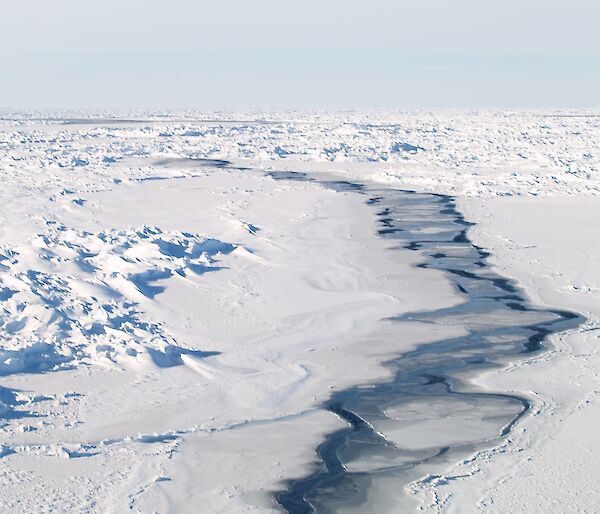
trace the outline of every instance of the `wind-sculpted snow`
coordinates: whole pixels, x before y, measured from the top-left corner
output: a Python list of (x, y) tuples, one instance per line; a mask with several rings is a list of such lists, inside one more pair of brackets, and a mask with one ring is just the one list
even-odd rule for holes
[(152, 300), (164, 291), (164, 284), (172, 280), (188, 280), (189, 275), (199, 275), (218, 269), (218, 257), (234, 250), (233, 245), (183, 232), (164, 233), (158, 227), (145, 227), (135, 230), (111, 230), (94, 233), (74, 230), (49, 220), (46, 232), (34, 237), (29, 247), (7, 248), (0, 252), (0, 376), (17, 372), (39, 372), (72, 364), (76, 361), (87, 363), (98, 360), (121, 362), (148, 354), (155, 364), (162, 366), (181, 364), (181, 353), (202, 354), (177, 342), (160, 323), (147, 317), (143, 310), (143, 303)]

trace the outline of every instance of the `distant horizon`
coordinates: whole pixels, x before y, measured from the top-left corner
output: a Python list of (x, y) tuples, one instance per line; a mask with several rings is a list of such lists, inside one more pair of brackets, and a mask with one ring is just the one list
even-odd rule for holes
[[(29, 115), (52, 118), (64, 116), (67, 120), (78, 119), (70, 116), (80, 115), (90, 116), (94, 119), (134, 122), (144, 120), (135, 118), (144, 115), (167, 118), (178, 115), (222, 115), (226, 118), (221, 121), (230, 122), (258, 121), (249, 119), (228, 119), (229, 116), (246, 115), (258, 116), (260, 115), (271, 116), (279, 114), (297, 114), (303, 116), (318, 115), (355, 114), (415, 114), (420, 112), (473, 114), (490, 113), (488, 114), (528, 113), (551, 117), (600, 117), (600, 105), (575, 107), (571, 106), (518, 106), (446, 107), (442, 106), (434, 107), (371, 107), (349, 108), (225, 108), (158, 108), (154, 107), (134, 108), (121, 107), (117, 108), (104, 107), (100, 108), (54, 107), (41, 107), (35, 108), (0, 106), (0, 114)], [(221, 120), (207, 118), (199, 121), (216, 122)]]

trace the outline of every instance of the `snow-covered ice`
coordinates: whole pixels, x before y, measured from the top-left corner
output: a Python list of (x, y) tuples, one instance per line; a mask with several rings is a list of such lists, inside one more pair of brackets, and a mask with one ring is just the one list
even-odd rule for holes
[[(474, 387), (528, 398), (533, 407), (505, 439), (489, 440), (494, 423), (474, 427), (469, 407), (460, 403), (447, 423), (457, 434), (489, 441), (464, 459), (406, 485), (413, 507), (433, 512), (557, 512), (599, 509), (593, 423), (597, 419), (600, 366), (596, 361), (600, 312), (600, 277), (596, 266), (600, 184), (600, 116), (593, 112), (487, 111), (339, 112), (335, 113), (3, 113), (0, 119), (0, 463), (0, 510), (4, 512), (155, 512), (269, 512), (280, 508), (272, 497), (290, 478), (306, 476), (315, 464), (315, 449), (327, 434), (345, 426), (344, 420), (318, 408), (336, 391), (380, 380), (391, 372), (382, 364), (391, 357), (461, 332), (449, 323), (406, 325), (401, 339), (390, 327), (390, 317), (455, 307), (464, 301), (444, 271), (419, 267), (422, 256), (380, 237), (376, 207), (359, 194), (335, 191), (316, 181), (276, 180), (276, 172), (307, 172), (326, 181), (336, 177), (369, 185), (454, 196), (471, 226), (470, 239), (491, 252), (491, 261), (500, 275), (517, 280), (534, 304), (581, 313), (587, 323), (551, 339), (551, 350), (522, 357), (505, 367), (467, 377)], [(446, 406), (433, 402), (429, 414), (411, 408), (387, 413), (393, 418), (415, 426), (396, 433), (433, 432)], [(477, 406), (485, 419), (504, 419), (499, 407)], [(421, 233), (436, 238), (436, 228), (424, 224)], [(390, 494), (390, 486), (377, 485), (380, 494)]]

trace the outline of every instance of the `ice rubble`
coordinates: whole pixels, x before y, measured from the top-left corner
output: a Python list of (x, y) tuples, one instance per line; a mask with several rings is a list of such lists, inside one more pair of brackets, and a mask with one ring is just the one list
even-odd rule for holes
[[(384, 112), (377, 111), (319, 114), (288, 112), (265, 114), (180, 113), (171, 117), (135, 114), (119, 115), (112, 124), (99, 125), (97, 117), (79, 118), (76, 124), (58, 115), (32, 119), (24, 114), (12, 121), (6, 118), (0, 124), (0, 166), (5, 170), (34, 166), (38, 168), (92, 168), (98, 173), (111, 177), (111, 167), (117, 162), (134, 158), (169, 156), (240, 161), (258, 161), (280, 165), (291, 161), (371, 164), (367, 174), (379, 180), (430, 191), (476, 195), (517, 194), (598, 194), (600, 186), (600, 163), (597, 146), (600, 129), (600, 118), (591, 112), (486, 111), (468, 112), (446, 111)], [(140, 170), (133, 168), (127, 179), (144, 175), (143, 163)]]

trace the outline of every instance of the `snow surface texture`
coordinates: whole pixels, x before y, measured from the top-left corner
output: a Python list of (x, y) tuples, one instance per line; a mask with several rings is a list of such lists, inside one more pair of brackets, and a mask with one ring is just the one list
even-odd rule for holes
[[(522, 425), (540, 434), (540, 443), (525, 429), (506, 445), (477, 455), (434, 483), (412, 485), (422, 509), (464, 511), (467, 504), (489, 512), (518, 511), (506, 472), (517, 462), (530, 490), (540, 486), (570, 438), (544, 432), (544, 411), (565, 422), (594, 407), (600, 369), (593, 361), (600, 281), (596, 273), (583, 273), (559, 251), (549, 271), (544, 251), (527, 261), (514, 257), (514, 249), (548, 246), (555, 221), (535, 216), (536, 237), (503, 225), (506, 196), (542, 203), (550, 196), (567, 197), (561, 233), (572, 231), (579, 197), (600, 194), (600, 118), (593, 113), (424, 111), (348, 113), (188, 113), (66, 114), (4, 113), (0, 120), (0, 381), (1, 444), (0, 511), (5, 512), (197, 511), (200, 504), (209, 512), (273, 511), (270, 495), (286, 477), (304, 475), (318, 441), (342, 423), (313, 408), (333, 390), (380, 377), (386, 355), (402, 350), (386, 341), (384, 319), (391, 315), (454, 305), (459, 299), (441, 273), (413, 268), (419, 258), (412, 254), (386, 256), (387, 244), (378, 237), (372, 214), (357, 195), (335, 193), (309, 183), (278, 183), (253, 169), (327, 171), (398, 187), (471, 197), (465, 208), (471, 221), (485, 221), (480, 244), (498, 251), (497, 263), (504, 275), (519, 278), (536, 301), (583, 312), (591, 321), (584, 331), (559, 338), (567, 361), (544, 357), (532, 364), (479, 380), (492, 389), (513, 389), (538, 399), (536, 415)], [(570, 400), (558, 391), (558, 376), (577, 376), (582, 388), (569, 388)], [(441, 334), (405, 334), (405, 350)], [(587, 471), (573, 464), (559, 477), (575, 492), (568, 475), (584, 476)], [(592, 436), (582, 429), (578, 456), (589, 452)], [(590, 256), (585, 238), (571, 241), (572, 251)], [(544, 512), (564, 512), (559, 499), (549, 499)], [(534, 377), (524, 369), (549, 377), (537, 393)], [(590, 495), (577, 506), (597, 511)], [(528, 282), (530, 266), (545, 270)], [(531, 212), (524, 208), (516, 226)], [(505, 381), (521, 372), (514, 384)], [(535, 507), (524, 502), (523, 513)]]

